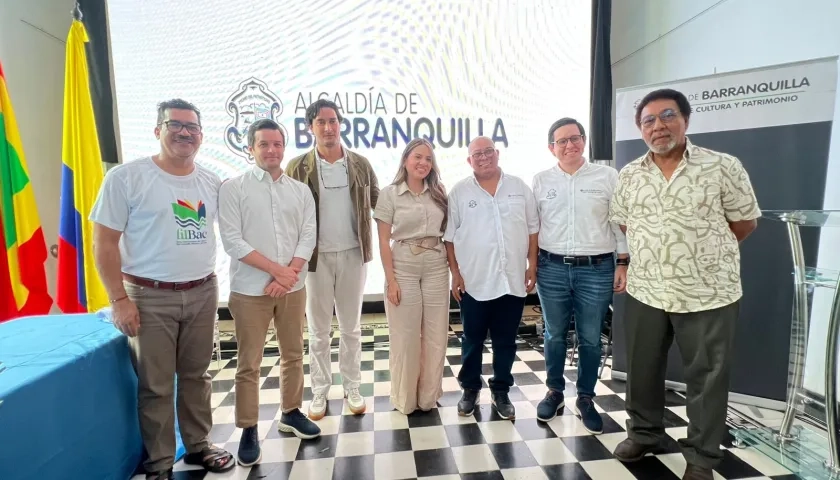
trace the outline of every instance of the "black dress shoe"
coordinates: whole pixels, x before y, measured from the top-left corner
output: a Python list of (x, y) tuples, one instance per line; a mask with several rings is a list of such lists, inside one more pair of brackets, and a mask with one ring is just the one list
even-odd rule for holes
[(711, 469), (689, 464), (686, 469), (683, 477), (681, 478), (684, 480), (713, 480), (714, 477)]
[(628, 438), (621, 442), (614, 451), (614, 456), (620, 461), (626, 463), (632, 463), (640, 460), (649, 453), (658, 453), (664, 451), (659, 444), (649, 445), (641, 444), (633, 441)]

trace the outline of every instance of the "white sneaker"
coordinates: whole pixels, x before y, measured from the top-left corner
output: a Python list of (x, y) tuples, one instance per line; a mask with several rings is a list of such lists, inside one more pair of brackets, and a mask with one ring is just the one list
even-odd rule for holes
[(308, 415), (311, 420), (316, 421), (320, 420), (325, 416), (327, 405), (327, 400), (325, 394), (316, 394), (310, 404), (309, 407)]
[(350, 410), (353, 414), (358, 415), (364, 413), (366, 409), (366, 405), (364, 397), (359, 392), (358, 388), (353, 388), (345, 392), (345, 397), (347, 398), (348, 404)]

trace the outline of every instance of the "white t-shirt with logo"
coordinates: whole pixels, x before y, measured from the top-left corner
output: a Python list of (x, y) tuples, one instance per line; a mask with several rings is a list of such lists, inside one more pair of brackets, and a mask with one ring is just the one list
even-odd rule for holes
[(177, 282), (196, 280), (206, 277), (215, 270), (216, 248), (215, 222), (217, 217), (218, 195), (221, 180), (218, 175), (197, 164), (193, 172), (185, 176), (172, 175), (159, 168), (149, 156), (132, 162), (116, 166), (107, 173), (90, 215), (91, 221), (121, 232), (120, 249), (123, 272), (135, 276), (162, 281)]

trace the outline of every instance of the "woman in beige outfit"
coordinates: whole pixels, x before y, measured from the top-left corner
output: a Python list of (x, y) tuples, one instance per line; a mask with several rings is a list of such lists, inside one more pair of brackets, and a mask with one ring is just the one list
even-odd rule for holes
[(449, 305), (449, 270), (444, 246), (441, 238), (446, 227), (447, 197), (434, 156), (432, 144), (423, 139), (415, 139), (408, 143), (402, 155), (400, 167), (393, 183), (382, 189), (374, 214), (377, 221), (381, 258), (386, 276), (386, 296), (385, 307), (389, 325), (390, 342), (391, 402), (398, 411), (408, 415), (418, 408), (425, 411), (432, 409), (442, 394), (442, 379), (448, 335)]

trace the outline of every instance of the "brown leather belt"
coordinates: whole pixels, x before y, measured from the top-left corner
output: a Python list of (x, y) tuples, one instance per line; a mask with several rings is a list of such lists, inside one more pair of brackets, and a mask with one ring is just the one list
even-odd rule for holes
[(130, 283), (141, 286), (152, 288), (179, 291), (185, 291), (202, 285), (215, 277), (215, 273), (212, 273), (206, 277), (198, 280), (183, 282), (166, 282), (134, 276), (129, 274), (123, 273), (122, 275), (124, 280)]

